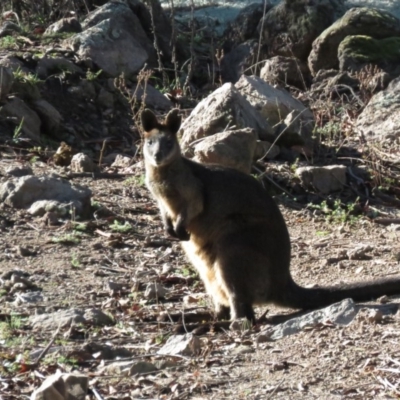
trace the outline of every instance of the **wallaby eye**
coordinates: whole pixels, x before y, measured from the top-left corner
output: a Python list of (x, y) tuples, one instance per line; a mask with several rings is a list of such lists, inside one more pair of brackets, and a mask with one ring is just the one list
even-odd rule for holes
[(147, 140), (147, 145), (151, 146), (153, 144), (153, 140), (152, 139), (148, 139), (150, 140)]

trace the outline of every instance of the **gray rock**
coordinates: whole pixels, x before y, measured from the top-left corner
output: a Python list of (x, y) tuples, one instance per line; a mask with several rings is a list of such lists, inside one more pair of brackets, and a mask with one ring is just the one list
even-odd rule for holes
[(6, 170), (6, 174), (10, 176), (16, 177), (20, 177), (28, 175), (33, 175), (33, 171), (30, 165), (25, 165), (21, 166), (11, 167)]
[(313, 189), (324, 194), (326, 194), (337, 191), (342, 190), (346, 182), (346, 174), (347, 168), (342, 165), (330, 165), (332, 166), (316, 167), (309, 166), (307, 167), (301, 167), (296, 169), (296, 174), (300, 179), (303, 186), (308, 189)]
[(140, 104), (144, 103), (145, 106), (153, 109), (166, 111), (171, 109), (173, 106), (172, 102), (165, 96), (160, 92), (152, 86), (147, 84), (145, 88), (143, 83), (134, 85), (130, 93), (131, 97), (135, 100)]
[[(254, 76), (242, 76), (235, 86), (238, 90), (261, 115), (268, 122), (271, 127), (282, 122), (288, 115), (293, 112), (293, 116), (296, 117), (304, 128), (296, 133), (300, 141), (310, 141), (312, 129), (314, 125), (314, 120), (312, 112), (308, 109), (299, 101), (294, 98), (289, 92), (282, 88), (276, 88), (270, 85), (261, 78)], [(267, 140), (269, 139), (260, 136), (260, 139)]]
[(71, 185), (71, 183), (56, 176), (26, 176), (11, 180), (3, 184), (0, 188), (0, 201), (4, 202), (11, 207), (20, 208), (29, 208), (35, 201), (42, 200), (55, 200), (64, 203), (72, 203), (76, 208), (78, 213), (84, 214), (90, 210), (91, 189), (76, 185)]
[(126, 168), (132, 165), (133, 159), (130, 157), (119, 154), (117, 154), (112, 164), (111, 163), (111, 167)]
[(39, 89), (39, 85), (32, 83), (24, 77), (19, 77), (18, 79), (14, 79), (14, 81), (11, 89), (11, 93), (21, 99), (29, 103), (38, 99), (42, 96)]
[(25, 73), (27, 74), (31, 71), (29, 69), (25, 67), (23, 62), (13, 55), (11, 54), (10, 54), (0, 59), (0, 66), (6, 67), (8, 68), (13, 72), (20, 70)]
[(44, 79), (48, 78), (51, 74), (59, 74), (66, 71), (72, 74), (77, 74), (83, 76), (83, 70), (79, 67), (69, 60), (64, 58), (49, 58), (46, 56), (41, 58), (38, 63), (36, 69), (36, 73), (40, 79)]
[(85, 375), (77, 373), (71, 373), (65, 374), (58, 372), (58, 373), (47, 378), (42, 384), (39, 389), (36, 390), (32, 393), (31, 400), (85, 400), (88, 388), (88, 379)]
[(293, 0), (288, 1), (283, 1), (268, 12), (259, 24), (258, 28), (261, 32), (264, 45), (268, 45), (269, 54), (290, 57), (294, 56), (304, 61), (306, 61), (311, 49), (312, 44), (315, 39), (338, 18), (343, 15), (346, 9), (344, 0), (317, 0), (313, 1)]
[(70, 165), (71, 171), (76, 172), (95, 172), (97, 169), (97, 167), (89, 156), (83, 153), (77, 153), (72, 157)]
[(16, 298), (14, 302), (15, 305), (28, 304), (33, 304), (44, 301), (43, 295), (41, 292), (35, 291), (34, 292), (20, 293), (16, 293)]
[(234, 48), (227, 54), (223, 58), (221, 62), (221, 73), (222, 81), (236, 83), (243, 74), (249, 75), (256, 74), (259, 69), (257, 62), (257, 57), (261, 60), (266, 58), (266, 52), (262, 49), (258, 55), (259, 44), (257, 40), (249, 40), (240, 44)]
[(11, 69), (4, 66), (0, 66), (0, 99), (5, 99), (8, 94), (9, 94), (14, 81), (14, 77)]
[(69, 204), (62, 203), (58, 201), (52, 200), (39, 200), (32, 203), (28, 210), (29, 213), (34, 216), (44, 216), (48, 211), (54, 214), (58, 217), (64, 217), (68, 215), (71, 209), (71, 205)]
[(218, 164), (227, 167), (233, 168), (249, 174), (251, 171), (251, 167), (254, 157), (257, 137), (253, 129), (248, 128), (240, 130), (230, 130), (209, 136), (195, 145), (194, 150), (195, 160), (204, 163)]
[(387, 89), (374, 95), (357, 119), (355, 126), (356, 130), (366, 139), (369, 141), (390, 142), (400, 137), (400, 78), (397, 78), (390, 83)]
[(105, 88), (101, 88), (97, 97), (96, 101), (99, 106), (105, 109), (112, 109), (114, 105), (114, 97), (113, 93), (109, 92), (110, 91), (103, 89)]
[(200, 339), (192, 334), (187, 334), (181, 335), (172, 336), (168, 339), (166, 343), (157, 353), (163, 355), (183, 355), (192, 356), (198, 354), (200, 350), (201, 346)]
[(48, 314), (34, 315), (29, 318), (29, 321), (33, 329), (48, 330), (58, 329), (58, 327), (73, 326), (79, 324), (94, 326), (112, 325), (113, 321), (109, 316), (100, 310), (94, 309), (80, 310), (82, 309), (70, 309), (68, 310), (60, 310), (54, 313)]
[(105, 367), (101, 368), (101, 373), (104, 373), (108, 375), (114, 375), (131, 376), (143, 374), (147, 374), (152, 373), (158, 371), (158, 368), (153, 364), (149, 362), (141, 361), (124, 361), (120, 362), (115, 362), (110, 364)]
[(198, 104), (187, 119), (183, 123), (180, 130), (180, 134), (182, 138), (181, 143), (183, 151), (186, 156), (194, 156), (192, 143), (197, 140), (227, 130), (249, 128), (254, 130), (260, 139), (273, 141), (275, 137), (272, 133), (272, 129), (266, 120), (259, 115), (259, 114), (231, 83), (227, 83), (216, 90)]
[(167, 291), (161, 284), (157, 283), (149, 283), (146, 288), (144, 295), (145, 298), (149, 300), (156, 300), (160, 298), (164, 298), (167, 293)]
[(18, 138), (16, 137), (15, 139), (24, 139), (28, 138), (37, 143), (40, 142), (40, 137), (41, 121), (39, 117), (36, 112), (31, 109), (25, 102), (18, 98), (14, 97), (3, 106), (0, 110), (0, 116), (11, 120), (18, 126), (22, 123), (22, 128)]
[(358, 309), (353, 300), (349, 299), (344, 300), (323, 309), (317, 310), (302, 316), (292, 319), (267, 330), (266, 332), (262, 332), (257, 338), (258, 343), (277, 340), (290, 335), (295, 334), (307, 327), (313, 327), (324, 322), (329, 321), (329, 322), (337, 325), (346, 326), (352, 322), (358, 313)]
[(147, 62), (150, 66), (155, 65), (156, 57), (155, 51), (151, 42), (146, 35), (141, 25), (139, 20), (126, 3), (118, 2), (108, 2), (103, 6), (98, 8), (87, 17), (83, 23), (84, 31), (73, 36), (72, 38), (66, 39), (66, 44), (72, 47), (78, 54), (82, 58), (91, 59), (98, 67), (111, 76), (116, 77), (124, 73), (128, 78), (137, 73)]
[(44, 33), (44, 35), (47, 35), (57, 33), (78, 33), (82, 31), (82, 28), (80, 23), (77, 18), (73, 17), (69, 17), (71, 18), (62, 18), (61, 20), (57, 21), (49, 26)]
[(311, 52), (308, 59), (308, 64), (312, 74), (315, 75), (321, 69), (338, 69), (339, 65), (339, 61), (337, 55), (339, 45), (348, 35), (367, 35), (377, 39), (381, 39), (396, 36), (400, 36), (400, 21), (390, 13), (375, 8), (360, 7), (362, 8), (354, 8), (346, 12), (346, 14), (323, 32), (313, 43)]
[(0, 38), (3, 37), (12, 35), (13, 33), (17, 33), (21, 32), (21, 27), (17, 24), (11, 21), (4, 21), (0, 27)]
[(39, 99), (30, 103), (32, 107), (37, 113), (41, 120), (44, 132), (50, 136), (56, 137), (59, 130), (60, 124), (62, 120), (62, 116), (55, 107), (45, 100), (43, 99)]
[(260, 72), (260, 78), (273, 85), (285, 86), (288, 85), (294, 86), (303, 90), (307, 88), (310, 81), (310, 72), (307, 63), (294, 57), (275, 56), (266, 60), (266, 61)]

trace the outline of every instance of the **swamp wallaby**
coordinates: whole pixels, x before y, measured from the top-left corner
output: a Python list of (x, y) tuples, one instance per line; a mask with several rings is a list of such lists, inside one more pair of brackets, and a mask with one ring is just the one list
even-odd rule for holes
[(214, 165), (203, 165), (182, 156), (176, 134), (182, 120), (176, 109), (168, 114), (164, 123), (160, 123), (152, 112), (146, 109), (140, 114), (144, 131), (144, 153), (147, 186), (158, 203), (166, 232), (179, 239), (188, 257), (196, 268), (214, 302), (218, 318), (245, 318), (255, 321), (253, 306), (269, 303), (300, 309), (315, 309), (349, 297), (357, 301), (364, 301), (384, 295), (400, 294), (400, 277), (321, 288), (302, 288), (294, 282), (290, 273), (290, 241), (287, 227), (278, 207), (263, 187), (255, 178), (235, 170)]

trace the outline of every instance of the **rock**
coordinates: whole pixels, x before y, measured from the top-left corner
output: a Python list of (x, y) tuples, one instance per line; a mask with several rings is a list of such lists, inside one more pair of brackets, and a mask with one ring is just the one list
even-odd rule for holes
[(15, 301), (12, 303), (17, 306), (29, 304), (34, 304), (39, 303), (44, 301), (43, 295), (42, 293), (38, 291), (34, 291), (34, 292), (21, 293), (17, 293)]
[(390, 13), (374, 8), (361, 7), (359, 8), (353, 8), (346, 12), (346, 14), (323, 32), (313, 43), (311, 52), (308, 59), (308, 64), (313, 77), (321, 69), (338, 69), (339, 65), (339, 61), (337, 56), (339, 44), (349, 35), (368, 35), (376, 39), (381, 39), (396, 36), (400, 36), (400, 21)]
[(11, 36), (13, 33), (17, 33), (21, 32), (21, 27), (17, 24), (11, 21), (4, 21), (0, 27), (0, 38), (7, 36)]
[(0, 66), (6, 67), (9, 69), (13, 72), (19, 70), (26, 74), (28, 74), (30, 71), (19, 58), (16, 57), (12, 54), (10, 54), (0, 59)]
[(156, 300), (160, 298), (165, 298), (165, 296), (168, 292), (167, 291), (161, 284), (157, 283), (149, 283), (146, 288), (144, 295), (145, 298), (149, 300)]
[[(254, 3), (247, 6), (241, 10), (236, 18), (230, 23), (224, 33), (225, 42), (223, 46), (224, 51), (228, 52), (242, 43), (250, 39), (255, 39), (258, 37), (257, 30), (257, 26), (263, 15), (264, 9), (264, 4), (260, 3)], [(266, 6), (266, 13), (273, 7), (269, 2)]]
[(36, 73), (38, 77), (44, 80), (53, 74), (59, 74), (62, 72), (68, 72), (72, 74), (76, 74), (82, 77), (84, 74), (82, 69), (69, 60), (64, 58), (59, 57), (51, 58), (46, 56), (41, 58), (38, 62), (36, 69)]
[(108, 375), (114, 375), (131, 376), (143, 374), (149, 374), (158, 371), (158, 368), (153, 364), (149, 362), (141, 361), (124, 361), (120, 362), (115, 362), (110, 364), (105, 367), (101, 368), (101, 373)]
[(258, 160), (267, 159), (267, 160), (274, 159), (279, 155), (280, 151), (280, 147), (272, 144), (269, 142), (257, 140), (256, 147), (254, 153), (254, 160)]
[[(339, 89), (336, 87), (339, 85), (345, 85), (351, 87), (349, 88), (358, 89), (360, 83), (358, 79), (352, 76), (350, 76), (348, 72), (342, 72), (335, 70), (320, 70), (314, 78), (313, 83), (311, 87), (311, 92), (324, 92), (327, 94), (333, 90), (337, 92)], [(341, 88), (341, 90), (349, 90), (345, 88)]]
[(52, 24), (45, 30), (44, 35), (47, 35), (57, 33), (78, 33), (82, 31), (82, 28), (80, 23), (77, 18), (73, 17), (69, 17), (71, 18), (63, 18), (56, 22)]
[(248, 174), (251, 172), (251, 166), (253, 161), (257, 137), (253, 129), (247, 128), (239, 130), (230, 130), (212, 135), (205, 138), (194, 146), (194, 159), (199, 162), (204, 163), (218, 164), (227, 167), (234, 168)]
[(35, 101), (41, 97), (41, 96), (38, 84), (33, 83), (29, 81), (24, 77), (20, 76), (18, 79), (14, 79), (13, 86), (12, 84), (11, 92), (19, 98), (27, 102)]
[(132, 11), (138, 18), (144, 30), (153, 44), (156, 41), (161, 53), (161, 57), (169, 62), (170, 62), (172, 55), (171, 43), (172, 39), (172, 31), (171, 20), (164, 10), (159, 0), (152, 0), (146, 3), (139, 0), (128, 0), (127, 3)]
[(75, 207), (78, 214), (85, 214), (90, 210), (91, 206), (90, 202), (91, 194), (91, 190), (82, 186), (74, 185), (67, 181), (56, 176), (47, 176), (26, 176), (11, 180), (3, 184), (0, 188), (0, 200), (9, 206), (17, 208), (29, 208), (35, 201), (42, 200), (55, 200), (64, 203), (70, 203)]
[(114, 106), (114, 97), (113, 93), (109, 92), (110, 91), (103, 89), (105, 88), (101, 88), (97, 97), (96, 101), (99, 106), (105, 109), (112, 109)]
[(301, 60), (306, 61), (311, 49), (312, 44), (315, 39), (338, 18), (344, 14), (345, 10), (344, 0), (317, 0), (313, 1), (295, 0), (285, 0), (270, 10), (260, 22), (258, 28), (261, 32), (263, 43), (268, 45), (269, 54), (272, 56), (279, 55), (287, 57), (295, 57)]
[(266, 332), (262, 332), (257, 338), (258, 343), (277, 340), (282, 338), (299, 332), (305, 328), (313, 327), (327, 321), (332, 324), (346, 326), (352, 322), (358, 313), (358, 308), (351, 299), (346, 299), (328, 307), (308, 313), (305, 315), (292, 319), (267, 330)]
[(16, 177), (20, 177), (28, 175), (33, 175), (33, 171), (30, 165), (25, 165), (21, 166), (11, 167), (6, 170), (6, 174), (10, 176)]
[(71, 170), (71, 171), (79, 173), (80, 172), (94, 172), (97, 170), (97, 166), (93, 163), (92, 159), (87, 155), (83, 153), (77, 153), (72, 157), (70, 166)]
[(52, 200), (39, 200), (32, 203), (28, 210), (29, 213), (34, 216), (43, 216), (47, 213), (50, 212), (56, 216), (56, 218), (61, 217), (66, 217), (69, 213), (71, 209), (71, 205), (67, 203), (62, 203), (58, 201)]
[(272, 133), (272, 129), (266, 120), (259, 115), (259, 114), (231, 83), (226, 83), (200, 102), (194, 109), (190, 115), (183, 123), (179, 132), (182, 138), (181, 143), (183, 153), (187, 156), (193, 156), (193, 149), (191, 143), (197, 140), (227, 130), (249, 128), (253, 129), (256, 133), (259, 139), (273, 141), (275, 137)]
[(180, 355), (193, 356), (199, 354), (201, 346), (200, 339), (192, 334), (186, 334), (184, 335), (180, 335), (172, 336), (168, 339), (166, 343), (157, 353), (163, 355)]
[(347, 168), (342, 165), (330, 165), (332, 166), (316, 167), (309, 166), (307, 167), (301, 167), (296, 169), (296, 174), (300, 179), (304, 188), (315, 190), (324, 194), (327, 194), (336, 191), (342, 190), (346, 182), (346, 174)]
[(54, 313), (47, 314), (33, 315), (28, 319), (33, 329), (46, 330), (53, 330), (59, 327), (72, 326), (80, 324), (95, 326), (112, 325), (113, 321), (109, 316), (100, 310), (94, 309), (80, 310), (82, 309), (71, 309), (67, 310), (60, 310)]
[(260, 51), (258, 56), (258, 51), (259, 45), (257, 40), (250, 40), (240, 44), (234, 48), (222, 58), (221, 65), (221, 77), (223, 82), (229, 82), (236, 83), (243, 74), (249, 75), (254, 74), (259, 70), (257, 63), (257, 58), (262, 59), (266, 58), (266, 54), (265, 50)]
[[(144, 88), (144, 83), (142, 82), (136, 85), (130, 90), (130, 94), (133, 100), (138, 102), (138, 104), (142, 104), (143, 102), (146, 107), (153, 109), (166, 111), (172, 109), (173, 105), (171, 101), (165, 96), (152, 86), (148, 83)], [(143, 90), (146, 89), (146, 91)]]
[(0, 66), (0, 100), (5, 99), (10, 92), (12, 86), (14, 81), (14, 77), (11, 69), (4, 66)]
[(30, 103), (31, 105), (38, 115), (40, 117), (44, 132), (48, 135), (53, 137), (57, 137), (57, 134), (59, 130), (60, 124), (62, 120), (62, 116), (55, 107), (45, 100), (43, 99), (39, 99)]
[(387, 89), (374, 95), (356, 120), (355, 129), (368, 141), (391, 142), (400, 137), (400, 78), (397, 78), (390, 83)]
[[(308, 109), (299, 101), (294, 98), (289, 92), (282, 88), (275, 88), (260, 78), (255, 76), (242, 76), (235, 86), (238, 90), (261, 115), (265, 119), (266, 119), (271, 127), (282, 122), (289, 114), (293, 112), (293, 117), (297, 117), (298, 122), (302, 129), (297, 132), (299, 141), (306, 142), (311, 140), (311, 133), (314, 126), (314, 120), (312, 112)], [(284, 138), (283, 136), (277, 143), (279, 144)], [(261, 135), (259, 139), (264, 139)]]
[(146, 63), (150, 66), (155, 65), (156, 57), (152, 42), (148, 38), (141, 25), (139, 20), (126, 3), (118, 2), (109, 2), (90, 13), (83, 23), (84, 31), (73, 36), (72, 38), (66, 39), (66, 45), (70, 46), (82, 59), (90, 59), (104, 72), (112, 77), (116, 77), (124, 73), (128, 78), (134, 76)]
[(85, 400), (88, 389), (88, 379), (85, 375), (74, 372), (75, 373), (65, 373), (57, 372), (57, 374), (48, 377), (42, 384), (39, 389), (36, 390), (32, 393), (31, 400)]
[(375, 39), (369, 36), (358, 35), (348, 36), (339, 44), (337, 56), (339, 61), (339, 67), (341, 71), (359, 71), (368, 64), (373, 64), (378, 66), (386, 71), (395, 70), (398, 66), (400, 59), (400, 37), (392, 37), (381, 39)]
[(40, 136), (41, 121), (37, 113), (32, 110), (25, 102), (18, 98), (14, 97), (3, 106), (0, 110), (0, 117), (11, 119), (16, 125), (16, 130), (19, 125), (23, 126), (20, 132), (14, 139), (15, 140), (28, 138), (37, 143), (40, 142)]
[(111, 167), (124, 168), (131, 166), (133, 159), (130, 157), (119, 154), (117, 154), (112, 164), (111, 163)]
[(349, 260), (370, 260), (373, 258), (372, 256), (367, 254), (367, 253), (372, 251), (373, 249), (371, 246), (367, 245), (359, 245), (354, 248), (350, 249), (347, 250), (346, 254)]
[(300, 89), (304, 90), (308, 87), (311, 80), (310, 72), (307, 63), (294, 57), (275, 56), (267, 60), (266, 61), (260, 72), (260, 78), (272, 85), (287, 86), (287, 85), (294, 86)]

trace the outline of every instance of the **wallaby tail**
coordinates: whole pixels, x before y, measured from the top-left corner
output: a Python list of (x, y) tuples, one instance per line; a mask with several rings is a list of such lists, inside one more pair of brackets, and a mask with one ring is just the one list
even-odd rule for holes
[(280, 305), (293, 308), (308, 309), (314, 309), (326, 306), (342, 300), (346, 298), (351, 298), (355, 301), (368, 301), (384, 295), (391, 295), (400, 294), (400, 277), (378, 279), (371, 282), (361, 282), (349, 284), (338, 285), (330, 287), (312, 288), (305, 288), (297, 285), (292, 279), (287, 288), (282, 294), (282, 297), (276, 302)]

